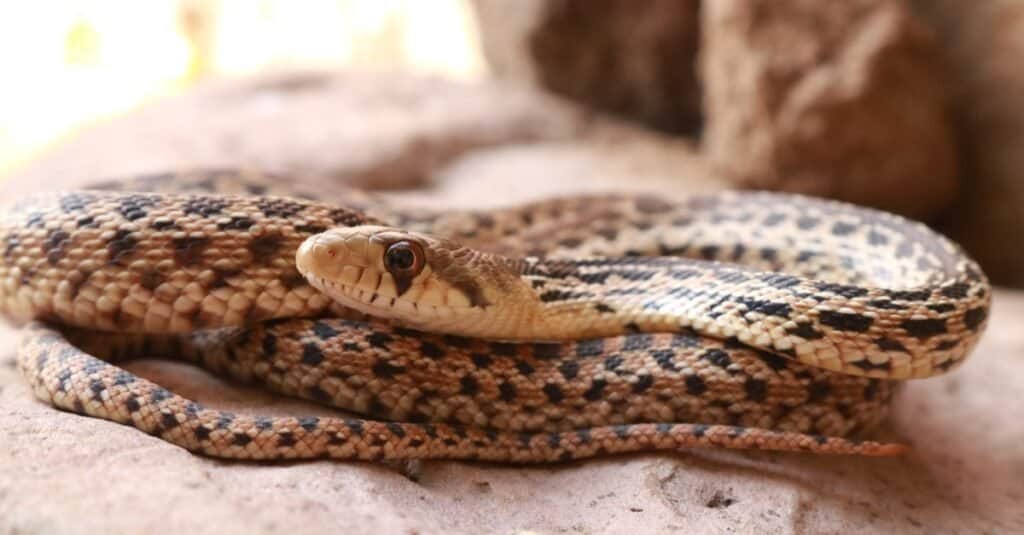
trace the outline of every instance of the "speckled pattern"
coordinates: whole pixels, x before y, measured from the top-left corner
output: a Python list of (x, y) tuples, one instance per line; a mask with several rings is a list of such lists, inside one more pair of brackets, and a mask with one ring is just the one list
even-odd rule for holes
[[(39, 396), (63, 408), (127, 423), (197, 452), (232, 458), (318, 457), (380, 459), (437, 457), (529, 462), (574, 459), (598, 454), (696, 445), (876, 454), (897, 453), (900, 446), (854, 442), (821, 434), (845, 435), (869, 427), (882, 416), (893, 383), (833, 373), (797, 364), (784, 346), (779, 354), (749, 348), (734, 334), (703, 331), (700, 325), (664, 334), (639, 333), (556, 344), (500, 344), (449, 337), (440, 338), (363, 323), (323, 319), (282, 321), (226, 331), (118, 340), (88, 332), (72, 333), (80, 345), (109, 358), (164, 348), (170, 356), (190, 356), (207, 366), (282, 391), (382, 418), (407, 419), (413, 423), (355, 420), (240, 417), (202, 407), (74, 348), (59, 331), (36, 325), (25, 339), (18, 361)], [(354, 225), (379, 220), (445, 235), (492, 252), (515, 256), (542, 253), (558, 266), (582, 254), (675, 254), (744, 262), (751, 267), (791, 271), (777, 280), (817, 276), (816, 294), (845, 298), (860, 286), (880, 279), (890, 283), (879, 310), (914, 309), (891, 334), (917, 339), (942, 355), (930, 362), (954, 363), (967, 353), (983, 327), (989, 298), (983, 275), (951, 245), (918, 226), (853, 208), (793, 197), (723, 194), (673, 206), (643, 198), (594, 198), (549, 202), (494, 213), (397, 213), (357, 195), (350, 211), (292, 199), (78, 192), (21, 202), (6, 220), (3, 301), (7, 314), (94, 329), (176, 332), (243, 324), (276, 317), (324, 316), (330, 303), (296, 276), (290, 258), (298, 242), (330, 225)], [(885, 317), (839, 308), (816, 318), (837, 331), (859, 331), (866, 318), (885, 326)], [(217, 189), (221, 181), (238, 179), (230, 174), (139, 180), (128, 189), (186, 182), (199, 189)], [(689, 243), (673, 244), (660, 240), (656, 223), (690, 230)], [(793, 232), (749, 232), (781, 225), (827, 239), (795, 242)], [(61, 278), (81, 253), (94, 269)], [(769, 202), (764, 213), (723, 211), (738, 205)], [(801, 343), (816, 338), (794, 321), (789, 337)], [(532, 264), (521, 274), (551, 277), (549, 269)], [(249, 185), (250, 193), (271, 194), (269, 187)], [(888, 353), (911, 353), (892, 344), (884, 349)], [(871, 371), (892, 371), (888, 359)], [(881, 248), (871, 256), (865, 243)], [(949, 368), (929, 365), (929, 373)]]

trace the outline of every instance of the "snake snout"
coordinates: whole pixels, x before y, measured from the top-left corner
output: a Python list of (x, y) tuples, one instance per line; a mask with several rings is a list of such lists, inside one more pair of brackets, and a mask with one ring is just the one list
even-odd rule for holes
[(301, 244), (296, 253), (296, 266), (300, 273), (318, 287), (323, 286), (317, 281), (351, 285), (359, 280), (364, 272), (378, 273), (383, 269), (382, 260), (384, 249), (383, 245), (373, 241), (373, 227), (357, 228), (347, 228), (332, 229), (308, 238)]
[(307, 238), (300, 246), (296, 254), (296, 265), (299, 271), (307, 277), (311, 275), (328, 278), (337, 275), (345, 265), (366, 265), (358, 253), (352, 250), (346, 241), (328, 233), (324, 233)]

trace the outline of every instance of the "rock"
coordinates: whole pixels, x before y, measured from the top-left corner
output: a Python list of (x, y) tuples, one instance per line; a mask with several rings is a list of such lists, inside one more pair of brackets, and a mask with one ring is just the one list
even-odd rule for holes
[(31, 186), (62, 176), (79, 183), (100, 177), (195, 167), (251, 167), (306, 176), (326, 177), (361, 187), (386, 188), (424, 186), (428, 176), (466, 152), (491, 145), (572, 137), (583, 119), (577, 110), (531, 91), (509, 86), (491, 85), (489, 89), (439, 79), (413, 76), (357, 74), (335, 75), (319, 72), (272, 74), (243, 81), (234, 80), (207, 84), (185, 95), (156, 103), (139, 111), (98, 126), (71, 139), (15, 174)]
[(1016, 2), (965, 2), (946, 0), (915, 2), (921, 13), (938, 28), (950, 73), (959, 146), (963, 154), (962, 173), (964, 177), (962, 192), (946, 219), (943, 229), (960, 242), (982, 263), (990, 277), (998, 283), (1024, 287), (1024, 248), (1017, 246), (1024, 231), (1024, 182), (1020, 179), (1024, 168), (1024, 72), (1021, 61), (1024, 56), (1024, 4)]
[(614, 121), (596, 120), (589, 123), (574, 140), (548, 140), (541, 143), (519, 144), (488, 148), (470, 153), (443, 170), (434, 190), (395, 193), (407, 200), (418, 199), (431, 203), (442, 197), (446, 203), (466, 208), (491, 206), (561, 195), (577, 194), (582, 191), (640, 191), (670, 197), (725, 189), (729, 185), (709, 170), (704, 159), (700, 157), (693, 142), (682, 138), (669, 138)]
[[(195, 455), (126, 426), (58, 411), (35, 400), (13, 364), (16, 331), (0, 326), (0, 533), (109, 533), (182, 532), (201, 534), (322, 533), (653, 533), (786, 532), (794, 530), (812, 532), (1015, 532), (1024, 530), (1018, 497), (1024, 488), (1016, 470), (1024, 427), (999, 408), (1024, 389), (1024, 369), (1016, 351), (1023, 343), (1024, 293), (1004, 291), (997, 294), (989, 331), (972, 360), (951, 375), (909, 385), (897, 399), (890, 425), (876, 437), (911, 442), (916, 451), (900, 459), (869, 459), (704, 450), (628, 456), (552, 466), (512, 467), (456, 462), (426, 462), (418, 484), (388, 468), (370, 463), (316, 462), (265, 464), (215, 461)], [(101, 177), (203, 163), (294, 162), (312, 170), (326, 188), (352, 168), (345, 154), (387, 166), (388, 155), (416, 163), (409, 169), (434, 189), (400, 194), (408, 200), (443, 206), (475, 207), (518, 202), (550, 194), (614, 189), (655, 191), (665, 195), (722, 188), (686, 140), (668, 139), (613, 121), (585, 117), (573, 109), (525, 91), (509, 105), (509, 90), (494, 86), (438, 86), (420, 79), (344, 76), (328, 77), (318, 88), (332, 87), (328, 96), (272, 89), (273, 126), (253, 100), (252, 79), (215, 85), (83, 132), (4, 183), (5, 194), (63, 187)], [(337, 412), (223, 381), (179, 362), (144, 360), (126, 363), (130, 370), (210, 406), (250, 414), (333, 415)], [(361, 101), (369, 118), (395, 121), (387, 128), (370, 123), (323, 125), (352, 116), (332, 114), (331, 100), (348, 113)], [(445, 160), (418, 159), (408, 140), (418, 132), (426, 147), (462, 146)], [(271, 142), (311, 127), (319, 132), (346, 126), (345, 137), (297, 137), (279, 148)], [(479, 145), (451, 134), (484, 127), (506, 132)], [(393, 88), (407, 83), (425, 94), (409, 94)], [(392, 178), (369, 167), (357, 176)], [(392, 104), (404, 113), (387, 114)]]
[[(471, 85), (406, 75), (304, 73), (282, 73), (253, 79), (208, 83), (185, 95), (160, 102), (80, 133), (12, 175), (0, 188), (0, 197), (23, 193), (49, 183), (67, 187), (118, 176), (202, 167), (248, 167), (285, 173), (303, 182), (324, 179), (364, 188), (385, 189), (435, 186), (475, 206), (574, 191), (583, 188), (615, 190), (628, 180), (635, 187), (671, 195), (726, 186), (708, 172), (691, 141), (661, 136), (610, 118), (589, 116), (573, 105), (526, 88), (502, 84)], [(507, 179), (515, 197), (495, 194), (492, 180), (477, 180), (482, 176)], [(524, 171), (539, 178), (524, 188)], [(423, 192), (406, 191), (402, 197), (424, 197)]]
[(707, 124), (703, 147), (715, 170), (740, 186), (814, 194), (886, 209), (921, 219), (935, 216), (950, 204), (957, 192), (957, 154), (949, 119), (939, 51), (928, 28), (899, 0), (860, 0), (845, 2), (822, 2), (815, 0), (719, 0), (703, 3), (701, 60)]
[[(823, 3), (806, 0), (779, 2), (773, 0), (696, 2), (602, 0), (598, 2), (535, 0), (511, 4), (494, 0), (475, 0), (485, 54), (497, 75), (535, 85), (598, 110), (633, 119), (661, 131), (694, 134), (701, 128), (700, 98), (705, 93), (703, 150), (718, 178), (738, 187), (780, 190), (813, 194), (873, 206), (921, 219), (933, 219), (949, 206), (958, 191), (958, 163), (938, 47), (928, 27), (914, 16), (902, 0), (864, 0)], [(700, 55), (700, 85), (691, 68)]]
[(700, 88), (696, 78), (696, 56), (699, 37), (698, 25), (700, 1), (696, 0), (535, 0), (510, 3), (499, 0), (474, 0), (484, 52), (493, 70), (498, 76), (540, 86), (554, 93), (582, 103), (588, 107), (638, 121), (660, 131), (681, 134), (694, 134), (700, 127)]

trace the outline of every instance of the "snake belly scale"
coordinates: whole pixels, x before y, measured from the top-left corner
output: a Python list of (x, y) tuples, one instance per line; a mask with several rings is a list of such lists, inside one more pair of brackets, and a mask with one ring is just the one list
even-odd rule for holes
[[(223, 171), (141, 177), (101, 188), (20, 198), (0, 215), (0, 311), (19, 322), (29, 322), (16, 358), (37, 396), (62, 409), (128, 424), (187, 449), (215, 457), (246, 459), (334, 458), (367, 460), (445, 458), (527, 463), (570, 460), (612, 453), (702, 446), (877, 455), (899, 454), (904, 446), (851, 439), (881, 421), (900, 380), (947, 372), (968, 355), (985, 327), (991, 291), (982, 272), (957, 246), (916, 223), (871, 210), (791, 195), (727, 192), (672, 202), (644, 196), (607, 196), (560, 199), (489, 211), (432, 213), (424, 210), (400, 210), (356, 191), (322, 202), (298, 192), (276, 197), (276, 177)], [(346, 237), (385, 225), (427, 252), (430, 280), (409, 280), (402, 295), (414, 295), (436, 315), (423, 320), (398, 316), (394, 325), (362, 316), (389, 314), (374, 307), (386, 279), (366, 267), (355, 279), (369, 303), (332, 299), (318, 275), (296, 269), (296, 252), (305, 241), (341, 231)], [(264, 417), (209, 409), (117, 367), (117, 361), (146, 354), (185, 359), (232, 378), (354, 412), (371, 419)], [(546, 327), (512, 328), (513, 312), (530, 304)], [(459, 305), (478, 320), (453, 324), (451, 310), (422, 302)], [(508, 276), (516, 301), (506, 301), (500, 278)], [(389, 305), (402, 298), (388, 285)], [(447, 334), (423, 334), (437, 324)]]

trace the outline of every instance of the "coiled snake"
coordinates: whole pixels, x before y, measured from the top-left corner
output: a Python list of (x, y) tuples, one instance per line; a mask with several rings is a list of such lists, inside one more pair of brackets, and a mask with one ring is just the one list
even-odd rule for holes
[[(30, 322), (18, 351), (18, 365), (38, 397), (62, 409), (124, 423), (195, 452), (217, 457), (247, 459), (394, 459), (451, 458), (524, 463), (568, 460), (621, 452), (702, 446), (884, 455), (900, 453), (903, 445), (845, 439), (870, 428), (883, 417), (898, 380), (944, 373), (970, 353), (985, 325), (991, 292), (982, 271), (956, 245), (916, 223), (876, 211), (793, 195), (726, 192), (675, 202), (644, 196), (598, 196), (555, 200), (484, 212), (401, 210), (355, 191), (327, 205), (304, 196), (274, 197), (276, 177), (225, 171), (142, 177), (97, 189), (30, 196), (16, 201), (0, 215), (0, 311), (17, 322)], [(208, 409), (115, 366), (118, 359), (155, 354), (191, 360), (217, 373), (375, 419), (264, 417)], [(367, 321), (363, 314), (393, 319)]]

